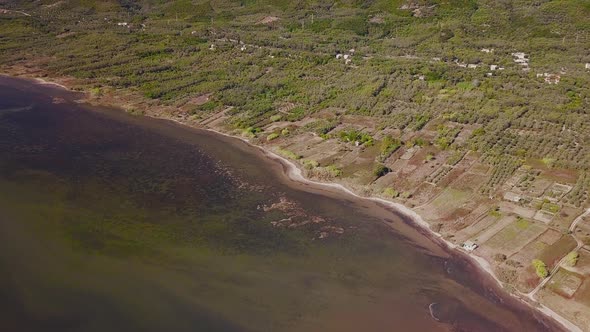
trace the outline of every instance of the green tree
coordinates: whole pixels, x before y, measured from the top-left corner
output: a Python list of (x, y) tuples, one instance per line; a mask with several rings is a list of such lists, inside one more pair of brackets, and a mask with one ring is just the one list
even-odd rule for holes
[(578, 252), (570, 252), (566, 257), (566, 264), (573, 267), (574, 266), (577, 264), (579, 257), (580, 256)]
[(548, 273), (546, 264), (542, 261), (538, 259), (534, 259), (532, 262), (533, 267), (535, 268), (536, 273), (539, 277), (543, 279), (547, 277), (550, 274)]
[(376, 164), (374, 168), (373, 173), (377, 178), (381, 177), (385, 175), (390, 172), (390, 169), (386, 166), (382, 164)]

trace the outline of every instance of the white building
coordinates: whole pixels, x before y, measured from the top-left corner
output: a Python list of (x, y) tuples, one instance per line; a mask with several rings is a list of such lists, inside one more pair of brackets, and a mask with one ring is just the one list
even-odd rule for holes
[(463, 243), (461, 247), (465, 250), (469, 252), (471, 252), (478, 248), (478, 245), (472, 241), (465, 241), (467, 242)]

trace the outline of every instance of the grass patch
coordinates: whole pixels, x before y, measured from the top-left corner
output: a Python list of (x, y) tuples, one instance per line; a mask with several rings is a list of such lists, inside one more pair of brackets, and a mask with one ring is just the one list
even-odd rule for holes
[(521, 230), (525, 230), (529, 228), (530, 226), (530, 222), (527, 220), (519, 216), (516, 221), (516, 227)]
[(295, 153), (289, 150), (283, 149), (277, 149), (276, 152), (280, 155), (286, 158), (294, 160), (298, 160), (302, 158), (302, 156)]

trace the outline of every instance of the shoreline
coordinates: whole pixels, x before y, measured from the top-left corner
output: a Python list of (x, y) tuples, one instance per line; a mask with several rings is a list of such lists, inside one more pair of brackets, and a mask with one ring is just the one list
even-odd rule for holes
[[(392, 209), (391, 213), (396, 213), (410, 220), (409, 226), (422, 231), (424, 235), (447, 250), (468, 259), (476, 267), (494, 280), (498, 286), (513, 298), (555, 321), (568, 331), (577, 332), (583, 332), (581, 328), (535, 299), (525, 298), (525, 294), (508, 291), (504, 285), (495, 274), (490, 263), (482, 257), (460, 250), (459, 246), (447, 240), (439, 233), (433, 231), (428, 223), (417, 212), (403, 204), (372, 196), (363, 196), (356, 193), (342, 184), (334, 182), (323, 182), (310, 179), (305, 176), (303, 171), (296, 163), (277, 154), (269, 148), (255, 144), (245, 138), (202, 126), (191, 125), (178, 120), (167, 117), (161, 117), (148, 115), (143, 116), (160, 120), (167, 120), (191, 129), (202, 130), (240, 141), (257, 150), (265, 157), (283, 166), (283, 175), (289, 180), (303, 184), (311, 185), (349, 195), (357, 199), (370, 201), (382, 204), (387, 207)], [(72, 92), (76, 92), (64, 85), (38, 77), (14, 76), (7, 74), (1, 74), (10, 77), (33, 80), (38, 85), (51, 85)], [(90, 104), (90, 100), (85, 100)], [(109, 104), (115, 107), (117, 105)]]
[(64, 85), (54, 82), (48, 81), (42, 78), (33, 78), (34, 81), (36, 81), (36, 83), (42, 85), (46, 85), (55, 86), (63, 89), (69, 91), (74, 91), (70, 89), (70, 88)]
[(234, 139), (239, 140), (260, 151), (266, 157), (277, 162), (286, 167), (284, 174), (290, 180), (305, 184), (308, 184), (338, 191), (352, 196), (358, 199), (371, 201), (383, 204), (388, 207), (392, 208), (397, 213), (408, 218), (412, 222), (412, 226), (423, 230), (428, 237), (435, 242), (441, 244), (446, 249), (462, 256), (469, 260), (481, 271), (495, 281), (498, 286), (513, 298), (535, 310), (554, 320), (567, 330), (573, 332), (583, 332), (582, 329), (564, 317), (539, 302), (539, 301), (532, 299), (533, 303), (526, 300), (523, 293), (516, 294), (507, 290), (504, 285), (495, 274), (489, 262), (482, 257), (462, 251), (458, 246), (445, 239), (441, 234), (432, 230), (429, 225), (417, 212), (402, 204), (386, 200), (378, 197), (362, 196), (358, 194), (341, 184), (333, 182), (322, 182), (309, 179), (305, 177), (300, 167), (292, 161), (285, 158), (262, 146), (252, 143), (245, 138), (218, 131), (210, 128), (202, 128), (189, 126), (179, 121), (170, 120), (181, 125), (203, 130)]

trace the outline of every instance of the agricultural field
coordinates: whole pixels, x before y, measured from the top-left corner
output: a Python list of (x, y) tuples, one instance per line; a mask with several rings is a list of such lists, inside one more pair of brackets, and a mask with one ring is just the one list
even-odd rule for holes
[(547, 227), (539, 223), (525, 219), (517, 219), (509, 224), (482, 244), (482, 249), (487, 248), (493, 252), (498, 252), (510, 256), (518, 252), (532, 240), (547, 230)]
[(552, 277), (547, 286), (538, 293), (538, 298), (548, 307), (581, 326), (588, 326), (590, 320), (586, 314), (590, 308), (590, 278), (589, 268), (590, 266), (589, 255), (587, 251), (582, 251), (581, 256), (575, 268), (559, 269), (555, 276)]

